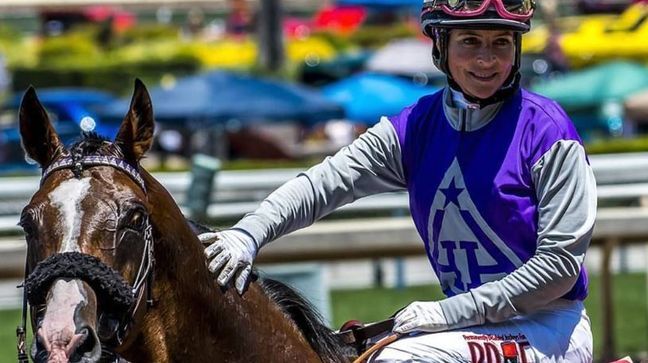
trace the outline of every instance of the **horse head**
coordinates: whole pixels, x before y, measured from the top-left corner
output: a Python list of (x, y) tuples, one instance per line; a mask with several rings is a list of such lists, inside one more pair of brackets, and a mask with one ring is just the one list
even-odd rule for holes
[(31, 321), (35, 334), (31, 354), (35, 362), (96, 362), (102, 359), (103, 349), (127, 344), (135, 320), (140, 318), (150, 300), (151, 281), (153, 273), (153, 246), (149, 203), (145, 184), (139, 172), (138, 162), (152, 144), (154, 124), (150, 97), (144, 85), (136, 80), (134, 94), (128, 111), (113, 143), (95, 135), (89, 135), (68, 149), (63, 145), (34, 89), (30, 88), (23, 97), (19, 113), (22, 142), (27, 156), (39, 164), (43, 171), (40, 187), (22, 213), (20, 223), (26, 235), (28, 276), (25, 283), (26, 295), (31, 307)]
[(203, 247), (172, 197), (159, 182), (137, 164), (151, 145), (154, 125), (151, 101), (143, 83), (136, 81), (134, 94), (128, 111), (113, 142), (89, 134), (68, 149), (63, 145), (33, 89), (27, 91), (20, 107), (20, 129), (25, 152), (44, 169), (40, 187), (22, 213), (20, 224), (25, 231), (27, 246), (25, 292), (31, 308), (31, 323), (36, 337), (31, 351), (34, 361), (52, 363), (105, 361), (118, 355), (133, 362), (186, 362), (205, 363), (229, 361), (244, 362), (345, 362), (343, 347), (306, 301), (284, 285), (268, 280), (251, 283), (247, 292), (241, 297), (232, 289), (220, 289), (205, 265)]

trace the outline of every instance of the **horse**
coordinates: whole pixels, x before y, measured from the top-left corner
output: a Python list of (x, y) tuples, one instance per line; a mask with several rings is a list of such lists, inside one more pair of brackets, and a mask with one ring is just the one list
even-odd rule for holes
[(307, 302), (284, 285), (272, 280), (252, 281), (244, 295), (239, 296), (234, 289), (219, 287), (205, 265), (204, 248), (196, 237), (196, 233), (171, 196), (139, 163), (153, 143), (154, 119), (151, 97), (143, 83), (137, 79), (130, 105), (113, 142), (88, 131), (70, 148), (63, 145), (33, 87), (26, 91), (19, 110), (20, 131), (26, 156), (38, 163), (43, 171), (40, 186), (22, 212), (19, 225), (24, 229), (27, 245), (25, 294), (31, 310), (30, 322), (35, 335), (29, 354), (35, 362), (106, 362), (120, 357), (131, 362), (347, 362), (348, 352)]

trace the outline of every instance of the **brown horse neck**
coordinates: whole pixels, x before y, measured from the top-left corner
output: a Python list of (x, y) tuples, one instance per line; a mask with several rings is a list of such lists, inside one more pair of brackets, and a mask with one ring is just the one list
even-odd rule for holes
[[(318, 358), (296, 327), (273, 301), (268, 298), (257, 283), (253, 283), (242, 298), (232, 287), (225, 291), (218, 286), (206, 267), (202, 246), (169, 193), (149, 173), (143, 173), (146, 182), (151, 210), (151, 220), (154, 227), (156, 264), (154, 287), (155, 307), (149, 311), (144, 329), (150, 340), (164, 342), (166, 349), (160, 349), (171, 361), (214, 362), (220, 358), (230, 361), (243, 361), (284, 362), (289, 361), (318, 362)], [(152, 356), (156, 362), (168, 359), (162, 356)]]

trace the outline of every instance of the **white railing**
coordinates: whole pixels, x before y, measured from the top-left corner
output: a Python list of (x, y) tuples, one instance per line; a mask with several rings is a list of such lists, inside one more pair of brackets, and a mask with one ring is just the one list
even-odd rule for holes
[[(255, 209), (260, 201), (273, 190), (299, 173), (299, 169), (279, 169), (273, 170), (239, 171), (223, 171), (217, 174), (213, 192), (211, 197), (212, 201), (207, 211), (208, 218), (215, 220), (230, 220), (235, 219)], [(590, 158), (598, 184), (599, 200), (603, 203), (626, 200), (638, 200), (648, 195), (648, 153), (633, 153), (620, 155), (597, 155)], [(31, 177), (14, 177), (0, 178), (0, 233), (5, 234), (19, 231), (17, 224), (20, 212), (27, 203), (30, 197), (38, 188), (39, 179), (36, 175)], [(408, 210), (408, 202), (406, 193), (386, 193), (365, 198), (342, 208), (340, 213), (375, 210)], [(186, 192), (191, 180), (191, 175), (188, 171), (179, 173), (153, 173), (154, 177), (164, 185), (179, 205), (184, 205)]]

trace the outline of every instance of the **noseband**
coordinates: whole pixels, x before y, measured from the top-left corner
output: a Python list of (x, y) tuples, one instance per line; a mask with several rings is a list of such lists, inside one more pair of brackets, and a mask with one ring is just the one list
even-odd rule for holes
[[(113, 349), (131, 344), (135, 336), (130, 329), (136, 322), (140, 322), (146, 310), (153, 305), (152, 289), (154, 261), (152, 227), (147, 216), (144, 232), (144, 249), (137, 275), (132, 287), (127, 284), (119, 273), (93, 256), (76, 252), (54, 254), (38, 264), (32, 273), (29, 273), (27, 260), (25, 264), (25, 276), (23, 298), (22, 324), (17, 328), (18, 346), (18, 362), (28, 363), (25, 345), (26, 335), (26, 316), (29, 302), (32, 307), (42, 305), (45, 301), (46, 290), (57, 278), (70, 278), (83, 280), (95, 290), (99, 302), (111, 309), (113, 315), (128, 308), (128, 314), (118, 319), (118, 323), (111, 327), (110, 331), (101, 334), (101, 343)], [(145, 183), (137, 169), (122, 159), (116, 157), (91, 155), (78, 158), (67, 156), (56, 161), (44, 170), (41, 179), (41, 185), (54, 171), (71, 168), (76, 177), (80, 178), (84, 168), (96, 166), (110, 166), (124, 172), (146, 192)], [(35, 313), (32, 309), (31, 319), (32, 326), (34, 326)]]

